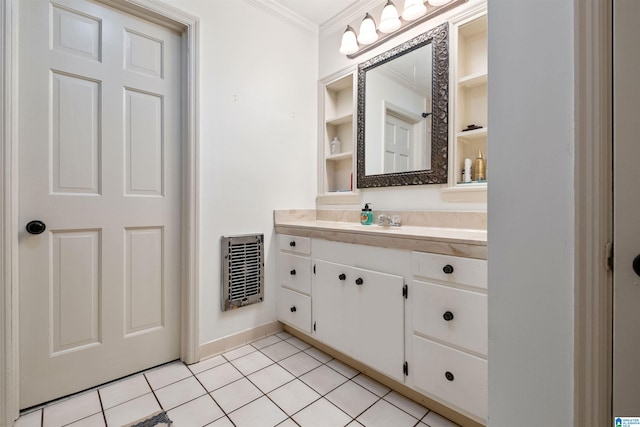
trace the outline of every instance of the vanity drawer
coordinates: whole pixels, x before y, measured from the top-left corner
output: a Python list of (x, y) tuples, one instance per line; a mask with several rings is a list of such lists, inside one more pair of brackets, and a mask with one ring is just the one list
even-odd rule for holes
[(414, 366), (409, 368), (413, 376), (414, 386), (424, 392), (446, 401), (483, 419), (487, 420), (487, 386), (488, 380), (487, 361), (478, 357), (456, 350), (414, 335), (413, 340), (413, 353)]
[(454, 283), (487, 289), (487, 264), (486, 260), (482, 260), (443, 255), (418, 252), (412, 252), (412, 272), (414, 276), (419, 276), (449, 283)]
[(278, 309), (278, 319), (283, 322), (292, 326), (308, 334), (311, 334), (311, 298), (297, 292), (282, 288), (279, 288)]
[(413, 308), (413, 330), (419, 333), (485, 355), (487, 354), (488, 316), (486, 294), (418, 281), (413, 281), (410, 293), (414, 299)]
[(282, 234), (278, 236), (279, 247), (281, 251), (293, 252), (298, 254), (309, 255), (311, 251), (311, 239), (309, 238)]
[(303, 293), (310, 294), (311, 292), (311, 258), (282, 253), (280, 253), (278, 261), (279, 281), (280, 285)]

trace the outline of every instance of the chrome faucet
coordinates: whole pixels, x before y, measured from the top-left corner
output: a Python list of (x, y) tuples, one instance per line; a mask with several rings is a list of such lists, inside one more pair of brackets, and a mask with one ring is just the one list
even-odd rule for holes
[(381, 226), (393, 226), (398, 227), (401, 225), (400, 220), (400, 216), (398, 215), (388, 215), (380, 214), (378, 217), (378, 225)]

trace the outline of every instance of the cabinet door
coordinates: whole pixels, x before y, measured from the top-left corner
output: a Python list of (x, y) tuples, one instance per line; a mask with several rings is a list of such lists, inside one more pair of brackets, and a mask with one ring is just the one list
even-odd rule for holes
[(352, 355), (353, 341), (353, 322), (356, 317), (353, 311), (349, 309), (350, 303), (347, 299), (349, 294), (347, 290), (352, 287), (347, 280), (352, 281), (350, 267), (334, 263), (318, 260), (315, 265), (316, 271), (314, 278), (312, 299), (315, 328), (315, 338), (348, 355)]
[(404, 380), (403, 368), (404, 358), (404, 298), (401, 292), (405, 281), (401, 276), (387, 274), (364, 269), (352, 268), (350, 272), (350, 280), (347, 284), (349, 307), (346, 308), (355, 315), (354, 327), (355, 356), (365, 364), (401, 382)]
[(403, 277), (317, 260), (316, 265), (316, 273), (313, 288), (313, 313), (316, 326), (315, 336), (319, 340), (377, 370), (399, 381), (404, 381), (402, 368), (404, 361), (404, 299), (401, 292), (404, 282)]

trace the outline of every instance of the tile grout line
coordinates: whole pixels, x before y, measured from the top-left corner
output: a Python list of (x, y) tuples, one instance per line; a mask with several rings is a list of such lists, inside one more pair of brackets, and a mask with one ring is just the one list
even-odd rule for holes
[(108, 427), (108, 424), (106, 419), (106, 415), (100, 392), (99, 388), (97, 391), (101, 409), (102, 411), (102, 416), (106, 427)]

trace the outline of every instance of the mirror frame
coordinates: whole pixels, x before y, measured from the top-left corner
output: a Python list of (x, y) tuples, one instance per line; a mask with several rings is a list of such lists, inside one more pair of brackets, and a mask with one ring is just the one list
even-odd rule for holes
[[(365, 188), (430, 184), (443, 184), (448, 182), (448, 133), (449, 75), (449, 58), (448, 23), (444, 23), (388, 51), (374, 57), (358, 65), (357, 129), (357, 188)], [(429, 44), (432, 44), (432, 114), (431, 169), (414, 171), (370, 175), (366, 175), (365, 164), (365, 106), (366, 72), (395, 58)]]

